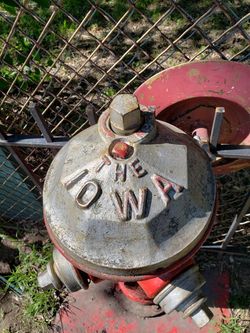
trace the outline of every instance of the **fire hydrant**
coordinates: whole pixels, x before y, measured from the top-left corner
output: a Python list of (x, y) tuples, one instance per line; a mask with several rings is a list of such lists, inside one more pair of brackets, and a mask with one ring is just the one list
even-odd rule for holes
[(46, 177), (43, 196), (45, 223), (51, 239), (55, 246), (52, 260), (47, 266), (47, 270), (39, 275), (38, 280), (40, 286), (45, 289), (50, 287), (61, 288), (64, 284), (70, 292), (88, 288), (90, 284), (108, 280), (113, 281), (116, 285), (116, 289), (131, 302), (130, 310), (133, 311), (133, 304), (139, 304), (148, 310), (140, 314), (145, 317), (158, 316), (164, 312), (168, 314), (175, 310), (182, 312), (185, 318), (190, 316), (200, 328), (208, 323), (212, 315), (205, 302), (201, 289), (205, 282), (194, 260), (194, 255), (202, 245), (210, 231), (215, 217), (216, 195), (215, 181), (209, 159), (206, 153), (192, 138), (176, 127), (154, 118), (154, 108), (139, 105), (136, 97), (128, 94), (115, 96), (108, 109), (101, 116), (98, 123), (75, 136), (61, 149), (52, 162)]

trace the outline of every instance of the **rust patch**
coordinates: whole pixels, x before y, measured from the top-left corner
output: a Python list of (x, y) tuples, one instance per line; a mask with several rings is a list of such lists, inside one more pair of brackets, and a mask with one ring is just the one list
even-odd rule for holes
[(223, 89), (219, 90), (218, 91), (216, 90), (208, 90), (208, 92), (214, 93), (219, 95), (223, 95), (224, 94), (224, 90)]
[(199, 70), (195, 68), (191, 68), (188, 72), (188, 76), (191, 77), (195, 77), (199, 75), (200, 73), (200, 71)]
[(209, 81), (206, 76), (200, 75), (198, 75), (197, 80), (198, 83), (201, 84), (206, 82), (210, 82)]
[(140, 95), (140, 99), (143, 100), (145, 96), (144, 93), (141, 93)]
[(209, 82), (208, 78), (204, 75), (202, 75), (198, 69), (194, 68), (193, 68), (188, 71), (188, 76), (191, 78), (197, 78), (197, 80), (198, 84), (202, 84), (206, 82)]
[(233, 84), (237, 84), (240, 80), (241, 76), (241, 73), (236, 73), (233, 78), (232, 81)]

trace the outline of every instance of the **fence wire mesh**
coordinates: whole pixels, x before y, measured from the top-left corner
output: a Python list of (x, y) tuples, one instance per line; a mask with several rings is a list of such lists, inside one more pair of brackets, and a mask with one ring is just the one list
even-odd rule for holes
[[(153, 0), (138, 1), (102, 0), (96, 1), (66, 0), (52, 3), (48, 0), (24, 1), (0, 1), (0, 109), (1, 135), (10, 134), (40, 135), (40, 127), (30, 112), (30, 103), (35, 103), (37, 109), (47, 125), (49, 135), (71, 137), (93, 123), (93, 112), (98, 116), (107, 106), (112, 98), (120, 92), (132, 92), (144, 81), (161, 70), (179, 64), (196, 60), (220, 59), (249, 62), (249, 45), (250, 17), (248, 0), (223, 1), (217, 0), (188, 1), (180, 0), (168, 0), (160, 2)], [(40, 189), (55, 151), (45, 148), (20, 147), (1, 150), (0, 179), (0, 216), (4, 221), (23, 220), (42, 220)], [(218, 179), (220, 186), (220, 205), (218, 215), (218, 222), (207, 244), (222, 244), (235, 215), (239, 213), (249, 192), (249, 172), (243, 171), (229, 176), (223, 176)], [(244, 244), (249, 249), (249, 215), (246, 214), (237, 229), (232, 241), (237, 246)], [(25, 184), (26, 188), (19, 193), (20, 184)]]

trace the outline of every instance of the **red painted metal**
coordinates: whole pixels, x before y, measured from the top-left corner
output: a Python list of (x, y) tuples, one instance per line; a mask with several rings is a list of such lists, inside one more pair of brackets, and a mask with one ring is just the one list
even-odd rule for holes
[(208, 298), (208, 303), (211, 307), (214, 317), (212, 321), (200, 330), (189, 317), (184, 320), (179, 313), (175, 311), (170, 315), (163, 315), (151, 318), (141, 318), (130, 312), (124, 310), (116, 297), (116, 289), (112, 282), (103, 282), (90, 287), (87, 291), (80, 291), (70, 294), (65, 303), (65, 308), (60, 309), (56, 317), (54, 325), (54, 332), (75, 333), (171, 333), (216, 333), (220, 332), (220, 326), (222, 322), (232, 315), (228, 306), (229, 296), (229, 276), (227, 272), (220, 273), (216, 270), (205, 272), (207, 283), (204, 293)]
[(194, 259), (192, 258), (187, 261), (181, 266), (177, 266), (175, 270), (169, 271), (168, 270), (164, 273), (154, 278), (140, 281), (138, 281), (138, 283), (145, 293), (149, 298), (153, 298), (174, 278), (180, 273), (185, 271), (188, 268), (193, 265), (194, 265)]
[[(250, 119), (249, 115), (250, 111), (250, 66), (241, 63), (221, 61), (206, 61), (204, 62), (195, 62), (182, 65), (167, 69), (155, 75), (140, 86), (135, 92), (140, 104), (149, 107), (154, 107), (157, 118), (168, 122), (176, 126), (191, 135), (194, 130), (200, 126), (200, 124), (205, 124), (210, 135), (212, 125), (215, 107), (220, 106), (224, 107), (226, 111), (223, 122), (219, 143), (228, 144), (233, 144), (250, 145)], [(234, 171), (244, 167), (249, 166), (249, 161), (243, 160), (222, 160), (214, 164), (214, 170), (217, 174)]]
[(130, 146), (127, 143), (120, 141), (116, 143), (115, 144), (112, 149), (111, 153), (114, 158), (125, 159), (128, 157), (129, 153)]
[(207, 128), (205, 126), (201, 126), (197, 128), (192, 132), (192, 136), (198, 136), (199, 138), (202, 142), (209, 142), (209, 136)]
[(152, 298), (147, 297), (147, 296), (143, 290), (137, 282), (118, 282), (118, 287), (127, 298), (135, 302), (137, 302), (143, 304), (153, 304), (152, 299)]

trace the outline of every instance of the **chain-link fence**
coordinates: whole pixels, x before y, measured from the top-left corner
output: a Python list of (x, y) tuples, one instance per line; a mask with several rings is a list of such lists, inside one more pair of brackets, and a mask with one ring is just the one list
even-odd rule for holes
[[(4, 222), (42, 220), (41, 203), (41, 188), (47, 170), (56, 150), (55, 140), (72, 136), (95, 122), (98, 115), (104, 110), (115, 95), (121, 92), (131, 92), (149, 77), (163, 69), (179, 64), (196, 60), (222, 59), (244, 62), (249, 61), (249, 43), (250, 17), (248, 0), (204, 0), (200, 1), (168, 0), (160, 2), (153, 0), (124, 1), (116, 0), (109, 1), (105, 0), (94, 1), (68, 0), (53, 3), (48, 0), (38, 0), (34, 1), (0, 0), (0, 57), (1, 61), (0, 78), (1, 141), (13, 141), (0, 151), (0, 217)], [(209, 240), (209, 244), (222, 245), (235, 215), (239, 213), (249, 193), (249, 172), (242, 171), (230, 176), (220, 177), (219, 182), (222, 186), (220, 192), (219, 220)], [(245, 214), (234, 235), (235, 245), (244, 244), (249, 247), (248, 229), (249, 223), (249, 216)], [(24, 141), (22, 134), (27, 136)]]

